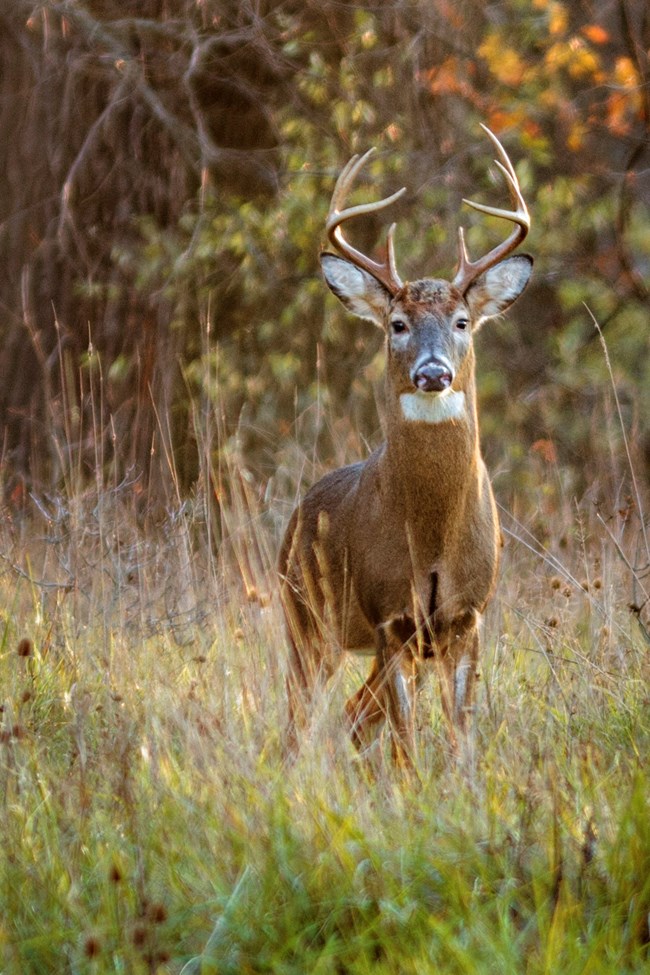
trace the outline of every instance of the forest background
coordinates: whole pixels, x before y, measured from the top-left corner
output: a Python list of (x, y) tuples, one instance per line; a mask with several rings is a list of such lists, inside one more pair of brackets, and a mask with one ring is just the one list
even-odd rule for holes
[[(502, 231), (462, 209), (463, 195), (494, 201), (502, 192), (479, 121), (501, 135), (514, 159), (533, 218), (528, 248), (535, 256), (535, 277), (513, 316), (481, 337), (479, 360), (483, 439), (492, 470), (507, 466), (511, 488), (552, 459), (578, 495), (610, 476), (612, 445), (620, 436), (607, 419), (609, 379), (592, 316), (596, 318), (609, 346), (617, 387), (643, 471), (650, 465), (650, 369), (648, 317), (650, 170), (650, 20), (644, 0), (460, 2), (310, 3), (155, 2), (32, 3), (15, 0), (3, 5), (0, 173), (0, 423), (5, 491), (60, 483), (72, 445), (94, 473), (98, 454), (112, 479), (130, 472), (149, 501), (168, 497), (170, 453), (184, 491), (202, 478), (194, 415), (218, 403), (223, 422), (219, 450), (234, 433), (255, 475), (287, 493), (284, 444), (289, 434), (327, 463), (337, 452), (324, 418), (329, 411), (373, 441), (378, 431), (373, 383), (380, 371), (381, 337), (334, 306), (320, 280), (318, 256), (333, 179), (351, 154), (375, 144), (379, 151), (368, 175), (373, 198), (406, 184), (408, 193), (393, 207), (400, 267), (405, 278), (450, 273), (456, 260), (456, 227), (469, 224), (469, 246), (477, 253)], [(367, 220), (358, 235), (367, 251), (379, 244), (384, 214)]]
[[(391, 0), (363, 4), (334, 0), (0, 0), (0, 804), (0, 972), (4, 975), (166, 973), (314, 975), (493, 975), (640, 975), (648, 970), (650, 899), (650, 585), (650, 8), (645, 0)], [(462, 206), (463, 197), (499, 206), (507, 195), (479, 122), (497, 132), (512, 158), (532, 216), (533, 279), (515, 308), (476, 337), (482, 441), (499, 504), (505, 544), (498, 591), (486, 614), (476, 716), (465, 753), (453, 761), (433, 680), (421, 690), (417, 721), (417, 782), (399, 777), (385, 737), (361, 758), (352, 748), (340, 717), (343, 702), (364, 676), (363, 662), (348, 661), (320, 699), (296, 763), (283, 763), (285, 644), (274, 569), (278, 541), (297, 497), (327, 468), (365, 456), (380, 439), (382, 340), (378, 330), (347, 315), (323, 285), (317, 261), (334, 178), (353, 153), (377, 146), (354, 199), (375, 199), (408, 187), (390, 212), (354, 221), (353, 240), (370, 254), (395, 218), (397, 261), (404, 279), (453, 272), (458, 226), (465, 225), (471, 255), (501, 239), (503, 226)]]

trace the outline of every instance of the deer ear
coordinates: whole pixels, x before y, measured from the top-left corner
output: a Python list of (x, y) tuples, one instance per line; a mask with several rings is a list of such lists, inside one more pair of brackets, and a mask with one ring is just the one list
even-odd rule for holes
[(502, 313), (509, 308), (524, 290), (532, 272), (533, 259), (528, 255), (522, 254), (503, 260), (480, 276), (468, 289), (464, 297), (470, 309), (475, 328), (485, 320)]
[(321, 258), (321, 266), (326, 282), (333, 293), (351, 312), (361, 318), (369, 320), (383, 328), (391, 297), (387, 289), (373, 276), (347, 260), (329, 253), (322, 253)]

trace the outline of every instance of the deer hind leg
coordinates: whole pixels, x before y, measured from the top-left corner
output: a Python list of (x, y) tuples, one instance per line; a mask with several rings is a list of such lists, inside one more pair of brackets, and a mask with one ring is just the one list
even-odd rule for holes
[(285, 739), (285, 753), (290, 757), (295, 756), (312, 714), (313, 702), (319, 691), (324, 690), (335, 670), (338, 662), (332, 651), (323, 644), (319, 637), (313, 634), (301, 634), (297, 637), (290, 631), (289, 636), (289, 653), (286, 685), (288, 704), (288, 722)]
[(321, 627), (302, 598), (289, 585), (285, 585), (282, 595), (289, 649), (286, 682), (288, 706), (288, 722), (285, 737), (284, 751), (288, 758), (294, 757), (299, 747), (300, 739), (304, 734), (311, 715), (313, 700), (319, 688), (324, 688), (335, 669), (333, 652), (328, 646)]
[(479, 625), (478, 614), (473, 610), (435, 633), (439, 652), (436, 656), (440, 685), (443, 710), (448, 723), (452, 746), (456, 751), (459, 743), (459, 736), (465, 737), (473, 707), (475, 682), (479, 651)]
[(289, 649), (288, 670), (286, 678), (286, 686), (288, 706), (288, 720), (285, 739), (285, 752), (290, 756), (295, 756), (298, 750), (300, 736), (304, 731), (308, 718), (313, 690), (312, 668), (308, 667), (302, 651), (293, 635), (289, 633)]

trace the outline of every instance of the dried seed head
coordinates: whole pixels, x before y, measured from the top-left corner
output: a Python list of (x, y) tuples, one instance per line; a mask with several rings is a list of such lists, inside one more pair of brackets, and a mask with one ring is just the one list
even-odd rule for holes
[(132, 943), (137, 947), (142, 947), (147, 941), (148, 929), (142, 925), (137, 925), (133, 928), (132, 935)]
[(584, 829), (584, 835), (582, 849), (583, 862), (586, 866), (593, 860), (596, 850), (598, 838), (598, 828), (590, 815)]
[(99, 940), (96, 936), (92, 935), (87, 937), (84, 943), (84, 955), (89, 959), (95, 958), (101, 953), (101, 944)]
[(10, 727), (0, 730), (0, 744), (8, 744), (15, 741), (18, 741), (24, 738), (26, 733), (24, 727), (19, 724), (14, 724)]
[(17, 652), (18, 656), (23, 657), (30, 657), (33, 653), (33, 645), (32, 641), (26, 638), (20, 640), (17, 648)]
[(147, 916), (152, 923), (157, 924), (164, 923), (168, 917), (168, 911), (164, 904), (158, 902), (154, 902), (149, 905), (147, 909)]
[(123, 878), (123, 873), (119, 866), (113, 861), (109, 870), (109, 880), (113, 883), (117, 884), (121, 882)]

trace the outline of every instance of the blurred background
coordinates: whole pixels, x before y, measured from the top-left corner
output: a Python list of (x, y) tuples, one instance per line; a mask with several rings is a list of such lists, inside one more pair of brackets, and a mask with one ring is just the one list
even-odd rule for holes
[(504, 206), (508, 198), (480, 121), (500, 135), (516, 167), (534, 221), (525, 249), (535, 256), (534, 281), (506, 319), (486, 325), (477, 341), (483, 446), (500, 498), (512, 507), (519, 496), (550, 517), (559, 500), (586, 497), (624, 511), (631, 468), (622, 451), (621, 429), (627, 429), (633, 469), (647, 482), (650, 454), (650, 15), (646, 0), (395, 0), (361, 4), (335, 0), (95, 0), (48, 2), (13, 0), (0, 10), (0, 127), (0, 445), (4, 496), (18, 506), (31, 490), (55, 489), (75, 466), (75, 477), (132, 483), (149, 505), (206, 484), (234, 443), (256, 490), (287, 498), (324, 466), (364, 452), (381, 436), (376, 402), (382, 368), (380, 331), (346, 314), (323, 285), (317, 261), (334, 177), (352, 153), (378, 147), (355, 198), (379, 198), (404, 185), (409, 190), (388, 213), (358, 221), (352, 235), (368, 253), (383, 241), (387, 222), (397, 220), (397, 260), (403, 278), (449, 275), (455, 266), (457, 226), (465, 225), (471, 254), (486, 249), (503, 235), (503, 226), (462, 206), (462, 196)]

